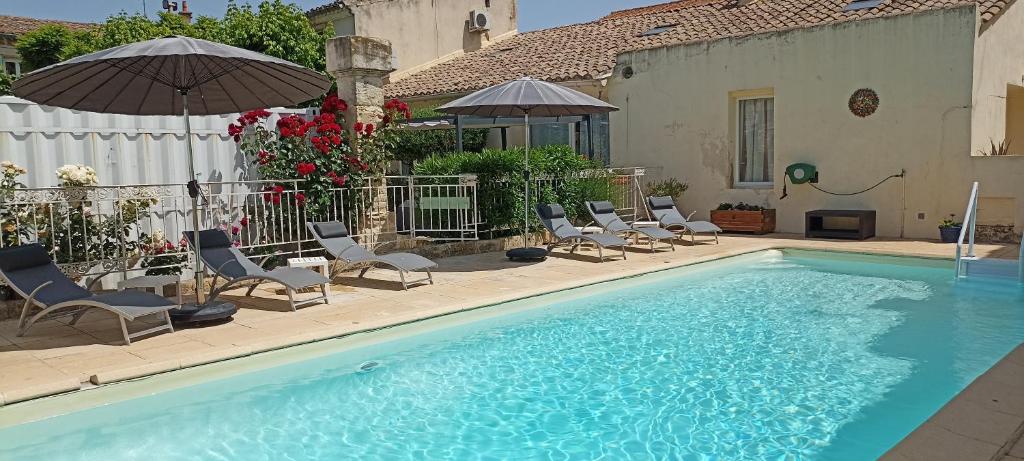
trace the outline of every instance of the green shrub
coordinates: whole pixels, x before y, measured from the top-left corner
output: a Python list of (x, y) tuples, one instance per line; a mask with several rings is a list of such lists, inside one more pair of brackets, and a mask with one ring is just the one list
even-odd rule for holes
[[(396, 143), (392, 150), (396, 159), (411, 164), (422, 160), (432, 155), (457, 151), (457, 131), (453, 129), (440, 129), (438, 130), (410, 131), (400, 131), (396, 133)], [(488, 129), (464, 129), (463, 134), (463, 152), (481, 152), (486, 145)], [(422, 108), (413, 110), (413, 117), (419, 119), (441, 117), (445, 115), (428, 108)]]
[(646, 196), (666, 196), (678, 200), (689, 187), (687, 183), (684, 183), (675, 178), (669, 178), (665, 180), (653, 182), (648, 185), (646, 189)]
[[(469, 152), (430, 156), (415, 166), (414, 175), (446, 175), (475, 174), (478, 178), (477, 198), (482, 220), (485, 224), (481, 230), (500, 235), (513, 235), (522, 227), (523, 217), (524, 162), (525, 152), (521, 147), (507, 150), (485, 149), (480, 153)], [(570, 147), (562, 145), (533, 148), (530, 152), (530, 172), (535, 181), (531, 188), (531, 203), (558, 203), (565, 207), (568, 217), (584, 219), (587, 215), (584, 205), (585, 200), (608, 200), (612, 197), (623, 196), (616, 189), (630, 186), (616, 184), (600, 163), (583, 158)], [(536, 227), (535, 219), (531, 211), (531, 226)]]
[(0, 69), (0, 96), (11, 95), (12, 93), (13, 77), (6, 73), (4, 70)]

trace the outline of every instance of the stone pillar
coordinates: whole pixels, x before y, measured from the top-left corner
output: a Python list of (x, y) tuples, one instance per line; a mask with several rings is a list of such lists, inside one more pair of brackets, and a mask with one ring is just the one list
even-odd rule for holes
[[(348, 133), (347, 138), (354, 153), (358, 151), (353, 133), (353, 125), (357, 122), (378, 124), (383, 115), (384, 93), (384, 79), (392, 70), (392, 50), (390, 42), (384, 39), (356, 36), (342, 36), (329, 39), (326, 44), (326, 58), (327, 70), (336, 78), (339, 98), (349, 103), (345, 118), (344, 128)], [(368, 235), (361, 243), (372, 248), (395, 243), (395, 216), (389, 212), (386, 182), (385, 178), (369, 178), (371, 191), (370, 206), (361, 217), (360, 232)]]
[(342, 36), (329, 39), (326, 45), (326, 58), (327, 70), (336, 78), (338, 89), (338, 96), (349, 104), (349, 108), (345, 115), (345, 128), (348, 132), (350, 143), (353, 139), (352, 126), (358, 121), (365, 123), (377, 123), (383, 115), (384, 93), (384, 79), (392, 70), (392, 50), (390, 42), (384, 39), (358, 36)]

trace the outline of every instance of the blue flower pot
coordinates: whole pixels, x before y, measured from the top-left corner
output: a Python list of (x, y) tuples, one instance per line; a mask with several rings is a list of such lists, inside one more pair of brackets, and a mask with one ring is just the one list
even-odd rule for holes
[(940, 234), (940, 238), (943, 243), (955, 243), (957, 242), (963, 226), (957, 226), (955, 227), (940, 227), (939, 230)]

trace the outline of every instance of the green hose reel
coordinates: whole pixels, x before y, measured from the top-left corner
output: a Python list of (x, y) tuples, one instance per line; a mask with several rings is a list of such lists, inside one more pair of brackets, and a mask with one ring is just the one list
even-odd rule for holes
[(786, 169), (786, 175), (783, 186), (783, 193), (779, 200), (785, 199), (788, 195), (787, 181), (793, 184), (818, 183), (819, 179), (817, 168), (813, 165), (805, 163), (790, 164)]
[(798, 163), (790, 165), (786, 169), (786, 175), (792, 184), (817, 183), (818, 181), (818, 173), (817, 168), (813, 165), (805, 163)]

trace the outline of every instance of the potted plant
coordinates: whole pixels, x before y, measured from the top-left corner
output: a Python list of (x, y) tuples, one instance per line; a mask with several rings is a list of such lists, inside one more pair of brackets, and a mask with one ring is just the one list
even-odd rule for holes
[(757, 234), (764, 234), (774, 232), (776, 225), (776, 209), (767, 209), (761, 206), (746, 204), (741, 202), (735, 205), (728, 203), (723, 203), (715, 210), (711, 211), (711, 221), (725, 231), (738, 232), (751, 232)]
[(938, 227), (940, 234), (940, 238), (943, 243), (955, 243), (958, 241), (963, 225), (962, 223), (955, 221), (953, 213), (949, 218), (943, 220)]

